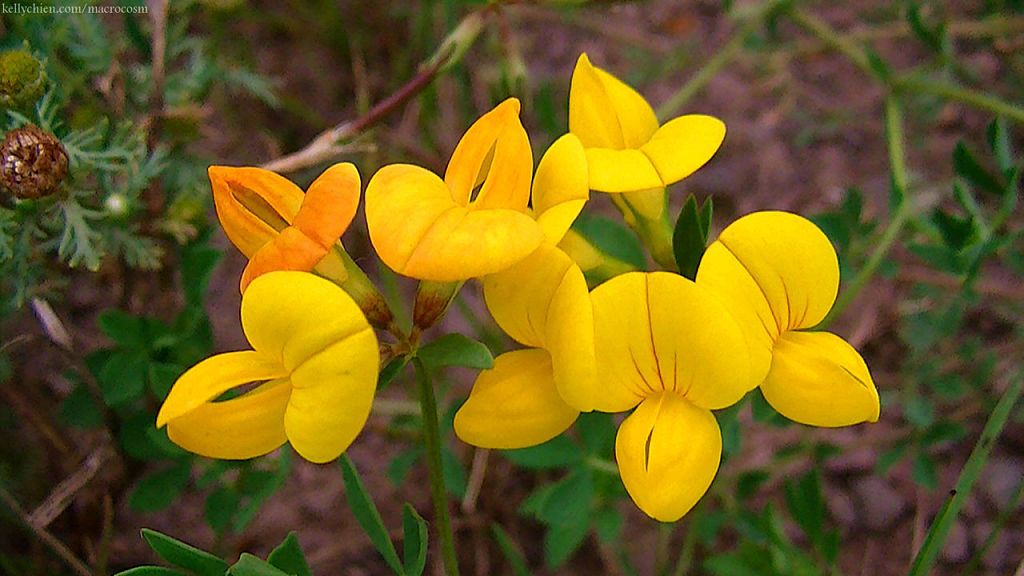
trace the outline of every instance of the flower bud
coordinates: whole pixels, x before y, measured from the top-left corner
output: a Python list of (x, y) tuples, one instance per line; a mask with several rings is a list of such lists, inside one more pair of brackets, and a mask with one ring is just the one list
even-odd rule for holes
[(47, 76), (40, 61), (33, 56), (25, 49), (6, 51), (0, 54), (0, 106), (17, 109), (27, 108), (35, 103), (45, 92), (48, 82)]
[(55, 192), (67, 174), (68, 164), (68, 155), (62, 144), (54, 135), (33, 125), (26, 126), (9, 131), (0, 147), (0, 183), (16, 197), (22, 199), (32, 199), (50, 195)]

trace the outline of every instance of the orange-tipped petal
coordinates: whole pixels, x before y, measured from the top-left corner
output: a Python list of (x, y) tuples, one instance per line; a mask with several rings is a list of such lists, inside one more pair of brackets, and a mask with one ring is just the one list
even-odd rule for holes
[[(524, 212), (529, 201), (530, 183), (533, 167), (532, 152), (528, 137), (519, 119), (520, 104), (516, 98), (509, 98), (482, 116), (468, 129), (453, 152), (445, 174), (444, 181), (457, 204), (477, 210), (494, 209), (507, 209)], [(472, 191), (482, 183), (482, 188), (471, 203)]]
[(280, 231), (290, 224), (298, 212), (303, 200), (303, 193), (294, 183), (276, 173), (253, 167), (210, 166), (208, 170), (217, 214), (228, 238), (246, 257), (250, 257)]
[(339, 163), (328, 168), (310, 185), (301, 206), (292, 223), (295, 228), (327, 250), (334, 244), (347, 229), (355, 215), (360, 200), (361, 188), (359, 173), (352, 163)]

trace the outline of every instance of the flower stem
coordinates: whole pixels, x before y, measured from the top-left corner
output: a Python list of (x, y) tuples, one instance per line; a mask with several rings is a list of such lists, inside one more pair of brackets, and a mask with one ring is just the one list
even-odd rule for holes
[(1024, 108), (1004, 101), (988, 94), (967, 89), (947, 83), (930, 81), (916, 76), (907, 75), (897, 79), (895, 83), (897, 88), (931, 94), (955, 101), (1005, 117), (1018, 123), (1024, 123)]
[(898, 201), (893, 215), (874, 249), (857, 275), (844, 292), (838, 297), (834, 306), (820, 325), (823, 329), (848, 306), (875, 274), (913, 214), (913, 203), (907, 195), (908, 175), (905, 156), (905, 142), (902, 119), (902, 108), (896, 95), (889, 93), (885, 102), (885, 113), (886, 135), (892, 178), (892, 185)]
[(443, 471), (441, 444), (436, 400), (431, 379), (427, 369), (419, 358), (413, 357), (413, 362), (417, 376), (424, 431), (424, 438), (431, 495), (435, 514), (438, 537), (446, 576), (458, 576), (459, 572), (449, 511)]

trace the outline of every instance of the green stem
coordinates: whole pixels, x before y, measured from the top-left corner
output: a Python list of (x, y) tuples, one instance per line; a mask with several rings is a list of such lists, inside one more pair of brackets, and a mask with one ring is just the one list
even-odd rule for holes
[(655, 576), (665, 576), (668, 565), (668, 551), (672, 533), (675, 527), (675, 523), (660, 523), (658, 527), (659, 529), (656, 543), (654, 573)]
[(677, 113), (716, 76), (740, 54), (745, 43), (749, 37), (762, 22), (765, 16), (782, 4), (783, 0), (773, 0), (764, 3), (739, 16), (740, 25), (729, 41), (701, 66), (693, 76), (663, 104), (657, 109), (657, 117), (663, 120)]
[(796, 24), (813, 34), (826, 44), (845, 56), (855, 65), (867, 74), (883, 83), (888, 83), (871, 64), (866, 52), (860, 47), (841, 35), (824, 21), (796, 8), (794, 3), (787, 12)]
[(840, 294), (832, 309), (820, 325), (823, 329), (847, 307), (872, 278), (901, 233), (913, 214), (913, 203), (906, 194), (908, 177), (905, 155), (905, 141), (902, 118), (902, 109), (896, 96), (891, 93), (886, 97), (885, 108), (886, 138), (892, 176), (892, 185), (899, 199), (895, 212), (874, 249), (857, 275), (844, 292)]
[(961, 103), (1005, 117), (1018, 123), (1024, 123), (1024, 108), (1002, 100), (988, 94), (967, 89), (947, 83), (930, 81), (921, 77), (907, 75), (899, 78), (894, 82), (898, 88), (905, 90), (913, 90), (938, 96)]
[(996, 405), (988, 419), (976, 444), (964, 466), (948, 500), (932, 524), (921, 547), (914, 560), (908, 576), (923, 576), (930, 573), (936, 559), (960, 510), (965, 503), (975, 482), (987, 461), (988, 457), (1024, 387), (1024, 372), (1018, 372)]
[(703, 507), (699, 501), (697, 505), (689, 514), (689, 525), (685, 532), (683, 545), (672, 576), (685, 576), (692, 565), (698, 539), (698, 532), (696, 528), (703, 511)]
[(458, 576), (459, 572), (449, 511), (443, 471), (441, 441), (438, 419), (437, 405), (429, 372), (420, 359), (413, 356), (413, 362), (417, 376), (424, 429), (424, 440), (430, 484), (430, 491), (436, 519), (437, 531), (446, 576)]

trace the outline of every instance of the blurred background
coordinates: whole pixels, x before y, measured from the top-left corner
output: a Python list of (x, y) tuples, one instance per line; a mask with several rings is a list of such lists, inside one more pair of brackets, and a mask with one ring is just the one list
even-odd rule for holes
[[(1019, 178), (1024, 116), (1024, 5), (1018, 0), (861, 2), (661, 0), (630, 2), (590, 1), (277, 2), (212, 0), (62, 5), (122, 7), (109, 13), (44, 13), (5, 2), (0, 25), (4, 189), (0, 230), (0, 574), (105, 574), (160, 561), (139, 534), (141, 527), (160, 531), (232, 561), (244, 550), (263, 557), (293, 529), (315, 574), (372, 575), (391, 573), (351, 515), (338, 467), (305, 463), (286, 447), (260, 460), (226, 464), (184, 454), (152, 427), (158, 405), (180, 372), (211, 353), (247, 347), (238, 319), (238, 278), (245, 263), (215, 222), (206, 170), (210, 164), (274, 167), (304, 188), (332, 161), (353, 161), (366, 181), (383, 163), (414, 162), (442, 174), (453, 147), (474, 119), (508, 96), (518, 96), (536, 159), (567, 127), (568, 82), (579, 53), (639, 90), (664, 119), (687, 113), (713, 114), (727, 124), (726, 142), (706, 166), (669, 191), (673, 219), (689, 194), (715, 202), (711, 238), (731, 221), (754, 210), (788, 210), (810, 217), (829, 235), (839, 252), (843, 281), (838, 312), (830, 326), (863, 353), (883, 399), (880, 422), (835, 430), (809, 429), (775, 417), (756, 391), (736, 407), (717, 413), (726, 440), (722, 469), (702, 503), (674, 527), (662, 526), (638, 512), (622, 490), (611, 454), (614, 419), (590, 414), (570, 433), (537, 450), (505, 453), (472, 449), (451, 436), (451, 419), (476, 376), (467, 367), (438, 371), (446, 468), (461, 566), (464, 574), (905, 574), (947, 503), (956, 502), (931, 574), (1024, 575), (1024, 415), (1013, 403), (1020, 391), (1024, 256)], [(394, 537), (401, 536), (401, 503), (409, 502), (431, 520), (412, 374), (406, 371), (381, 390), (368, 425), (349, 451)], [(595, 193), (579, 230), (596, 244), (638, 267), (652, 266), (608, 199)], [(515, 346), (491, 323), (476, 284), (468, 283), (435, 335), (458, 331), (484, 341), (495, 355)], [(342, 241), (406, 318), (415, 285), (377, 264), (360, 214)], [(27, 185), (7, 175), (26, 138), (40, 140), (43, 152)], [(311, 160), (293, 155), (339, 125), (349, 132), (329, 153)], [(973, 475), (971, 490), (950, 495), (965, 469)], [(976, 446), (986, 451), (979, 470), (964, 466)]]

